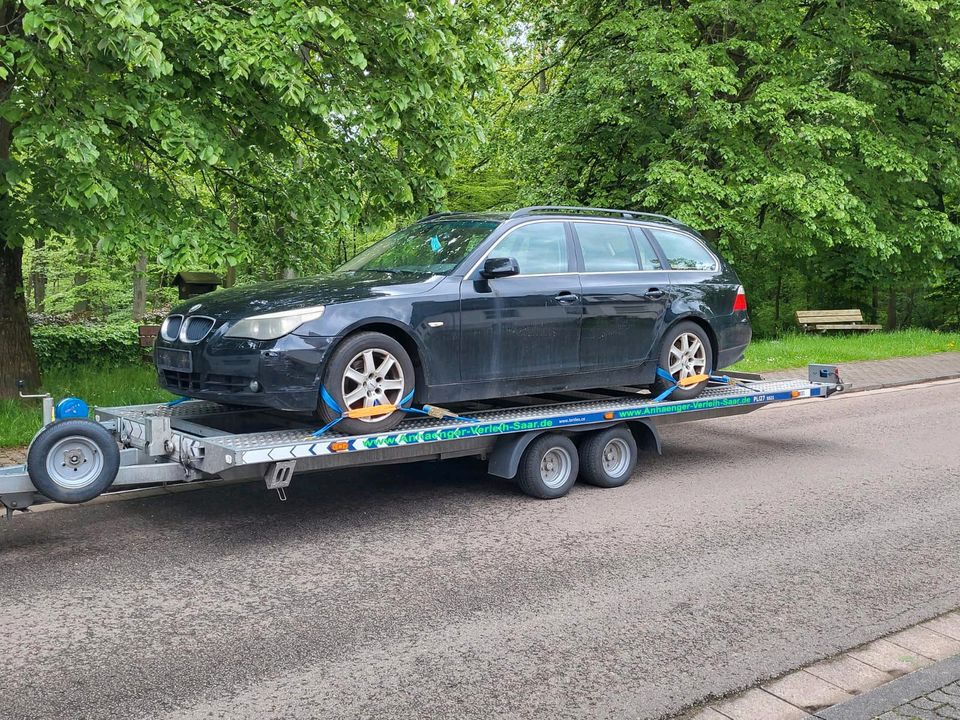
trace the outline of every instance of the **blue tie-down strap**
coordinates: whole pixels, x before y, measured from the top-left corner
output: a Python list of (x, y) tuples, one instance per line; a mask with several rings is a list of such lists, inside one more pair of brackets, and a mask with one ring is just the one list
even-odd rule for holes
[(342, 415), (343, 411), (339, 406), (335, 400), (329, 393), (324, 386), (321, 385), (320, 392), (320, 396), (323, 402), (332, 410), (337, 413)]
[(656, 376), (673, 384), (665, 390), (652, 401), (657, 402), (663, 401), (671, 395), (680, 385), (670, 374), (658, 366)]
[(187, 401), (192, 399), (184, 396), (174, 400), (167, 403), (166, 404), (167, 407), (173, 407)]
[(408, 413), (424, 415), (438, 419), (450, 419), (466, 423), (479, 423), (479, 419), (458, 415), (444, 408), (439, 408), (435, 406), (428, 405), (424, 405), (422, 409), (418, 408), (400, 408)]
[[(330, 409), (340, 415), (321, 428), (311, 434), (314, 437), (319, 437), (337, 425), (343, 419), (350, 416), (349, 410), (345, 411), (341, 409), (336, 401), (322, 385), (320, 391), (320, 396), (322, 400)], [(404, 396), (396, 407), (397, 411), (412, 412), (418, 412), (415, 408), (404, 407), (412, 401), (416, 389), (411, 389), (406, 396)]]

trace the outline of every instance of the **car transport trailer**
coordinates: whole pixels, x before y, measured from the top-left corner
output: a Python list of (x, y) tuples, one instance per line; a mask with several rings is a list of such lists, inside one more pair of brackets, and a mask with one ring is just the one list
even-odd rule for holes
[(338, 433), (335, 426), (319, 428), (309, 417), (191, 400), (168, 403), (94, 409), (94, 418), (88, 420), (86, 404), (74, 399), (63, 400), (54, 414), (52, 398), (44, 397), (45, 425), (32, 440), (25, 465), (0, 468), (0, 501), (9, 516), (38, 502), (82, 503), (106, 492), (134, 487), (222, 479), (228, 480), (261, 479), (282, 497), (295, 474), (332, 469), (473, 456), (487, 460), (489, 474), (516, 479), (522, 492), (543, 499), (562, 497), (578, 479), (604, 487), (617, 487), (629, 481), (638, 461), (638, 450), (660, 452), (659, 427), (666, 424), (747, 413), (772, 404), (828, 396), (844, 388), (835, 365), (809, 365), (807, 380), (764, 380), (758, 375), (739, 373), (712, 376), (706, 389), (694, 400), (670, 401), (669, 390), (655, 398), (639, 388), (612, 388), (486, 401), (458, 407), (458, 415), (440, 408), (406, 409), (411, 417), (389, 432), (360, 435)]

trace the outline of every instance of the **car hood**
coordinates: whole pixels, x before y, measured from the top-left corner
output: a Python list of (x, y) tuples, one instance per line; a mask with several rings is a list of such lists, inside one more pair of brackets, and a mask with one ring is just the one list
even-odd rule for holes
[(358, 271), (329, 274), (281, 281), (267, 282), (220, 290), (185, 301), (174, 309), (173, 313), (210, 316), (220, 320), (234, 320), (249, 316), (315, 306), (352, 302), (381, 297), (414, 295), (426, 292), (437, 284), (443, 276), (427, 274)]

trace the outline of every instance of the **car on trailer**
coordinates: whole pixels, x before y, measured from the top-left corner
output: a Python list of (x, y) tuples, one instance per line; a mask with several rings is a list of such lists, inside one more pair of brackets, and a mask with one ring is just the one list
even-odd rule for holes
[[(739, 360), (752, 337), (744, 290), (734, 270), (694, 230), (669, 217), (622, 210), (558, 207), (530, 207), (508, 213), (441, 213), (424, 218), (378, 242), (330, 274), (223, 290), (186, 302), (165, 318), (154, 351), (160, 385), (179, 395), (224, 403), (318, 414), (329, 423), (348, 409), (384, 407), (384, 412), (343, 419), (343, 430), (355, 433), (388, 430), (403, 419), (395, 409), (412, 402), (444, 404), (617, 385), (646, 385), (662, 390), (677, 380), (704, 377)], [(705, 387), (704, 381), (680, 388), (678, 397), (693, 398)]]

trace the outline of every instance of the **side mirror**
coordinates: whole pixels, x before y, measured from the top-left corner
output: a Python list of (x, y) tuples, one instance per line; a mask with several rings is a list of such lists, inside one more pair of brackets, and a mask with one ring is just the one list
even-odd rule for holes
[(488, 257), (484, 262), (480, 275), (486, 279), (491, 279), (511, 276), (519, 274), (520, 270), (517, 260), (513, 258), (503, 257)]

